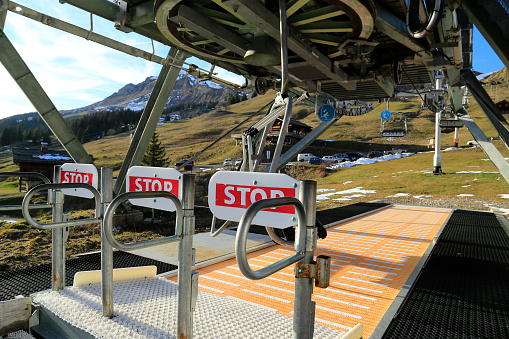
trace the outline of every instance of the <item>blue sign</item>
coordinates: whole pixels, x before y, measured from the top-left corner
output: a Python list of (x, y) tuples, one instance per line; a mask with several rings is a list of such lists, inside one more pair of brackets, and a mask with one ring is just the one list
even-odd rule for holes
[(388, 110), (383, 110), (381, 113), (381, 119), (384, 120), (389, 120), (391, 116), (391, 112)]
[(326, 104), (320, 107), (317, 113), (319, 119), (323, 122), (327, 122), (333, 120), (333, 119), (335, 116), (335, 110), (333, 106)]

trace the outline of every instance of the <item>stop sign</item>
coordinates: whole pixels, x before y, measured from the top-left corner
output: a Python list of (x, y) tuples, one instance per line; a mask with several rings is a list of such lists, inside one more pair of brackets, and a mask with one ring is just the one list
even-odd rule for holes
[[(222, 171), (213, 175), (209, 183), (209, 194), (208, 198), (209, 206), (213, 214), (218, 218), (226, 220), (239, 221), (248, 207), (256, 201), (263, 199), (282, 197), (298, 197), (299, 181), (285, 174)], [(254, 224), (278, 228), (285, 228), (297, 224), (297, 215), (294, 206), (283, 206), (265, 209), (258, 212), (253, 221)]]
[[(165, 191), (173, 193), (180, 199), (181, 190), (180, 186), (181, 172), (180, 172), (173, 168), (150, 167), (142, 166), (134, 166), (129, 169), (126, 178), (126, 191), (128, 192)], [(151, 208), (169, 211), (175, 211), (176, 207), (172, 201), (166, 198), (146, 198), (142, 199), (128, 199), (134, 205)]]
[[(60, 183), (81, 183), (88, 184), (92, 186), (97, 190), (98, 182), (98, 173), (97, 169), (94, 165), (90, 164), (84, 164), (66, 163), (61, 166), (60, 175)], [(77, 189), (72, 188), (68, 189), (62, 189), (62, 192), (66, 195), (76, 196), (90, 199), (94, 197), (93, 193), (85, 189)]]

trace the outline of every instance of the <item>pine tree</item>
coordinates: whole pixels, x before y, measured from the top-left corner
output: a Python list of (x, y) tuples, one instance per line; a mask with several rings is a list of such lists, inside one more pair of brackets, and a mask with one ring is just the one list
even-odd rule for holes
[(165, 148), (161, 144), (159, 140), (159, 135), (156, 131), (152, 136), (146, 152), (142, 161), (142, 164), (146, 166), (159, 167), (166, 167), (170, 163), (169, 159), (166, 155)]

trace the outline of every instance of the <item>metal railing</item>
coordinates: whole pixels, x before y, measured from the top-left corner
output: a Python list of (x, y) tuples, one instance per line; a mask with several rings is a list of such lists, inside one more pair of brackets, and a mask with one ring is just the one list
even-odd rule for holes
[[(53, 229), (58, 228), (92, 224), (95, 223), (101, 223), (101, 219), (97, 217), (93, 218), (75, 220), (62, 222), (58, 222), (43, 224), (39, 223), (32, 218), (29, 211), (29, 202), (34, 195), (38, 192), (44, 190), (78, 189), (85, 189), (90, 191), (94, 195), (95, 201), (96, 216), (101, 215), (101, 197), (98, 191), (92, 185), (81, 183), (55, 183), (51, 184), (43, 184), (35, 187), (27, 193), (23, 200), (22, 207), (23, 215), (27, 222), (34, 227), (41, 229)], [(58, 197), (55, 197), (55, 203), (58, 203)]]
[[(21, 208), (24, 217), (29, 224), (36, 228), (47, 230), (51, 228), (52, 232), (52, 289), (55, 291), (65, 288), (65, 247), (64, 234), (68, 229), (68, 227), (96, 223), (100, 223), (101, 207), (101, 198), (97, 190), (93, 187), (87, 184), (79, 183), (55, 183), (53, 184), (43, 184), (35, 187), (27, 193), (23, 200)], [(68, 221), (63, 221), (63, 206), (64, 194), (60, 189), (66, 188), (80, 188), (88, 190), (94, 195), (96, 208), (96, 218), (83, 219)], [(58, 222), (42, 224), (34, 220), (30, 214), (30, 200), (36, 193), (44, 190), (51, 190), (53, 196), (51, 199), (53, 206), (53, 220)], [(58, 167), (56, 173), (60, 173)]]
[[(179, 241), (178, 268), (178, 286), (177, 303), (178, 307), (177, 316), (177, 338), (192, 338), (193, 313), (197, 297), (198, 285), (198, 274), (192, 271), (192, 266), (194, 262), (194, 250), (192, 246), (192, 239), (194, 232), (194, 198), (195, 176), (191, 174), (182, 174), (182, 202), (173, 194), (165, 191), (149, 192), (128, 192), (120, 195), (112, 200), (105, 212), (102, 233), (109, 246), (102, 246), (102, 255), (105, 259), (102, 263), (102, 306), (103, 316), (113, 318), (113, 270), (112, 257), (109, 253), (112, 247), (125, 251), (129, 251)], [(168, 237), (127, 244), (122, 244), (115, 239), (113, 233), (113, 215), (118, 206), (128, 199), (139, 199), (142, 198), (168, 198), (173, 202), (176, 208), (176, 218), (175, 235)]]
[[(246, 210), (239, 223), (236, 239), (235, 250), (238, 265), (241, 272), (249, 279), (256, 280), (264, 278), (296, 262), (295, 271), (295, 282), (293, 322), (293, 337), (300, 339), (313, 339), (315, 304), (311, 299), (313, 291), (313, 280), (321, 279), (321, 275), (328, 276), (328, 272), (318, 268), (313, 259), (316, 248), (317, 230), (315, 225), (316, 215), (316, 181), (300, 181), (299, 198), (285, 197), (260, 200), (254, 203)], [(298, 215), (295, 246), (296, 253), (268, 266), (256, 271), (252, 270), (248, 262), (246, 245), (249, 228), (257, 213), (266, 208), (275, 207), (289, 205), (293, 205)], [(318, 281), (315, 285), (320, 287), (328, 285), (328, 281), (325, 285)]]
[[(103, 226), (105, 231), (104, 234), (111, 245), (116, 248), (123, 251), (130, 251), (172, 242), (179, 241), (182, 237), (183, 208), (179, 199), (172, 193), (164, 191), (157, 191), (155, 192), (129, 192), (121, 194), (114, 199), (106, 210), (104, 216), (104, 222)], [(168, 198), (176, 205), (176, 218), (175, 235), (167, 237), (149, 240), (135, 243), (123, 244), (116, 240), (113, 234), (113, 216), (117, 208), (124, 202), (129, 199), (140, 199), (143, 198)]]
[[(34, 172), (0, 172), (0, 178), (5, 177), (19, 177), (40, 179), (42, 181), (47, 184), (52, 183), (47, 177), (40, 173)], [(0, 211), (8, 211), (21, 210), (23, 206), (19, 205), (5, 205), (0, 207)], [(51, 208), (52, 207), (48, 198), (48, 203), (44, 204), (39, 204), (29, 205), (29, 209)]]
[[(102, 235), (106, 240), (108, 244), (102, 244), (101, 249), (102, 258), (106, 258), (102, 262), (102, 278), (101, 282), (102, 288), (102, 312), (103, 316), (113, 318), (113, 261), (112, 248), (116, 248), (123, 251), (130, 251), (182, 240), (183, 207), (180, 201), (173, 193), (162, 191), (155, 192), (127, 192), (120, 195), (111, 201), (104, 214), (104, 219), (102, 231)], [(162, 238), (127, 244), (123, 244), (116, 240), (113, 234), (113, 217), (116, 210), (121, 204), (129, 199), (135, 198), (168, 198), (173, 202), (176, 208), (176, 214), (175, 235)]]
[[(298, 199), (290, 197), (275, 198), (260, 200), (250, 205), (239, 222), (236, 238), (235, 251), (238, 265), (241, 272), (248, 278), (253, 280), (257, 280), (265, 278), (282, 269), (304, 258), (306, 236), (305, 213), (303, 205)], [(295, 207), (298, 217), (297, 233), (295, 245), (296, 253), (268, 266), (256, 271), (251, 268), (248, 262), (247, 255), (247, 238), (250, 226), (257, 213), (263, 209), (282, 206), (291, 205)]]
[(226, 220), (221, 227), (216, 230), (216, 219), (217, 219), (215, 215), (213, 215), (211, 226), (210, 235), (211, 237), (215, 237), (221, 233), (226, 229), (229, 227), (232, 222), (231, 220)]

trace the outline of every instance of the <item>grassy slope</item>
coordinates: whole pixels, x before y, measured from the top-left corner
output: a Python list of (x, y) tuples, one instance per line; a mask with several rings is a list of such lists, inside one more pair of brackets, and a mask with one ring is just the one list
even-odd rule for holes
[[(320, 138), (338, 140), (329, 147), (311, 147), (309, 151), (319, 156), (327, 155), (348, 150), (368, 151), (373, 148), (380, 150), (401, 147), (416, 151), (426, 150), (426, 138), (434, 136), (433, 112), (427, 110), (420, 112), (416, 117), (408, 119), (408, 133), (406, 137), (392, 140), (379, 137), (380, 121), (380, 113), (384, 108), (384, 104), (378, 104), (375, 110), (362, 116), (354, 117), (343, 117), (331, 128), (323, 134)], [(198, 152), (234, 126), (256, 112), (273, 98), (274, 91), (261, 96), (230, 106), (230, 112), (212, 112), (195, 118), (157, 127), (162, 142), (172, 163), (191, 156)], [(117, 172), (121, 165), (129, 145), (129, 134), (125, 133), (90, 142), (84, 145), (87, 151), (94, 156), (98, 167), (111, 166)], [(219, 141), (211, 150), (204, 153), (196, 160), (196, 164), (220, 163), (226, 158), (240, 158), (243, 150), (228, 136)], [(497, 133), (472, 98), (470, 113), (488, 137), (496, 137)], [(416, 112), (420, 102), (415, 99), (407, 102), (390, 102), (390, 111)], [(256, 116), (236, 129), (233, 133), (240, 133), (265, 114), (265, 109)], [(15, 170), (15, 166), (6, 158), (0, 158), (0, 167), (2, 171)], [(314, 113), (300, 121), (314, 127), (318, 126), (320, 122)], [(508, 84), (497, 85), (497, 96), (509, 98)], [(442, 135), (442, 148), (453, 146), (453, 133)], [(465, 127), (460, 132), (460, 146), (473, 139)], [(366, 166), (345, 170), (339, 172), (351, 171), (353, 176), (362, 176)], [(494, 141), (505, 156), (509, 156), (507, 149), (500, 141)], [(480, 159), (485, 157), (480, 150), (473, 153), (480, 165), (485, 164)], [(449, 155), (444, 154), (443, 159), (444, 171), (448, 171)], [(309, 106), (295, 106), (294, 113), (300, 110)], [(0, 187), (1, 193), (5, 193), (4, 187)], [(6, 190), (13, 191), (10, 185)], [(416, 155), (409, 159), (417, 159)], [(351, 143), (354, 141), (363, 143)], [(383, 181), (378, 185), (384, 185)]]

